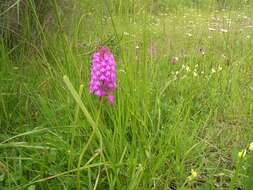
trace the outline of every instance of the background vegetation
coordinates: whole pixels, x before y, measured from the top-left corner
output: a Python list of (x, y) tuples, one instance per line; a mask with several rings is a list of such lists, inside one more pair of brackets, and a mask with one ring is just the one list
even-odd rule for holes
[[(252, 154), (248, 149), (245, 158), (238, 157), (238, 151), (248, 148), (249, 143), (253, 140), (253, 86), (252, 21), (253, 11), (251, 1), (223, 0), (123, 0), (83, 1), (0, 0), (0, 172), (0, 189), (51, 189), (127, 189), (131, 190), (152, 189), (251, 189), (253, 181)], [(116, 58), (118, 86), (115, 105), (111, 106), (105, 101), (101, 103), (98, 99), (88, 93), (88, 88), (91, 55), (99, 45), (109, 46)], [(178, 57), (176, 64), (171, 64), (171, 59)]]

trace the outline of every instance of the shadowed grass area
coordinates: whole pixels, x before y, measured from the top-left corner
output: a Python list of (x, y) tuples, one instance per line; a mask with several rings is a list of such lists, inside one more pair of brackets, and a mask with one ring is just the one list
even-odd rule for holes
[[(21, 4), (26, 2), (29, 6), (20, 26), (19, 37), (14, 40), (10, 30), (1, 30), (0, 52), (0, 189), (69, 189), (127, 189), (131, 190), (162, 189), (250, 189), (252, 183), (252, 152), (248, 148), (253, 139), (252, 119), (253, 107), (252, 53), (253, 35), (252, 5), (246, 1), (240, 4), (236, 1), (161, 1), (86, 1), (67, 2), (53, 1), (42, 6), (48, 7), (49, 13), (33, 0), (27, 1), (12, 1)], [(88, 89), (90, 74), (91, 55), (99, 45), (108, 46), (114, 54), (117, 62), (117, 82), (116, 103), (112, 106), (104, 100), (89, 94)], [(247, 148), (246, 157), (238, 156), (238, 152)], [(8, 12), (4, 13), (3, 26), (7, 24)], [(172, 64), (173, 57), (176, 61)]]

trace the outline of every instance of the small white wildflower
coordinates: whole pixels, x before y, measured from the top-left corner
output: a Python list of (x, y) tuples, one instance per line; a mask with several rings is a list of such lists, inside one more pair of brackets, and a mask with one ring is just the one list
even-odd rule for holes
[(185, 68), (188, 73), (190, 70), (189, 66), (186, 66)]
[(194, 77), (197, 77), (198, 75), (196, 71), (193, 72)]
[(223, 29), (223, 27), (220, 31), (224, 33), (227, 33), (229, 31), (227, 29)]
[(140, 46), (136, 45), (136, 49), (139, 49), (139, 47)]
[(214, 28), (209, 27), (208, 30), (211, 31), (216, 31), (216, 29)]
[(216, 71), (213, 67), (211, 71), (213, 73), (215, 73)]
[(192, 34), (191, 33), (187, 33), (185, 34), (189, 37), (192, 37)]
[(218, 69), (219, 72), (220, 70), (221, 72), (222, 68), (219, 64)]

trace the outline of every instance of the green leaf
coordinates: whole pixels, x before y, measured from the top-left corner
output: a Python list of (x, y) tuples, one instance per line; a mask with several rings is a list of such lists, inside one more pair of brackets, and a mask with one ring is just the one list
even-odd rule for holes
[(28, 187), (27, 190), (35, 190), (36, 186), (34, 185), (32, 185)]
[(4, 181), (5, 177), (5, 174), (3, 172), (0, 176), (0, 182)]

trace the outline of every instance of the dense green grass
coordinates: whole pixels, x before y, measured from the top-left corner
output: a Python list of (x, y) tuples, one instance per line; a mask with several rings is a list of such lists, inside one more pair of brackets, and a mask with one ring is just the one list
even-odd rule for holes
[[(249, 143), (253, 141), (253, 63), (252, 49), (253, 45), (253, 19), (252, 5), (247, 2), (227, 1), (146, 1), (142, 0), (136, 1), (77, 1), (72, 4), (58, 4), (56, 0), (48, 4), (50, 14), (41, 18), (38, 7), (33, 1), (29, 0), (26, 8), (26, 12), (20, 20), (19, 33), (12, 33), (12, 25), (9, 21), (3, 22), (0, 43), (0, 183), (0, 189), (37, 189), (83, 189), (139, 190), (158, 189), (242, 189), (251, 190), (253, 182), (252, 166), (253, 154), (248, 150)], [(110, 47), (116, 58), (118, 87), (116, 94), (116, 101), (113, 106), (89, 94), (88, 87), (91, 55), (100, 44)], [(247, 149), (246, 158), (239, 158), (237, 153), (243, 149)], [(178, 57), (177, 64), (171, 64), (172, 57)], [(197, 177), (191, 176), (192, 169), (198, 173)]]

